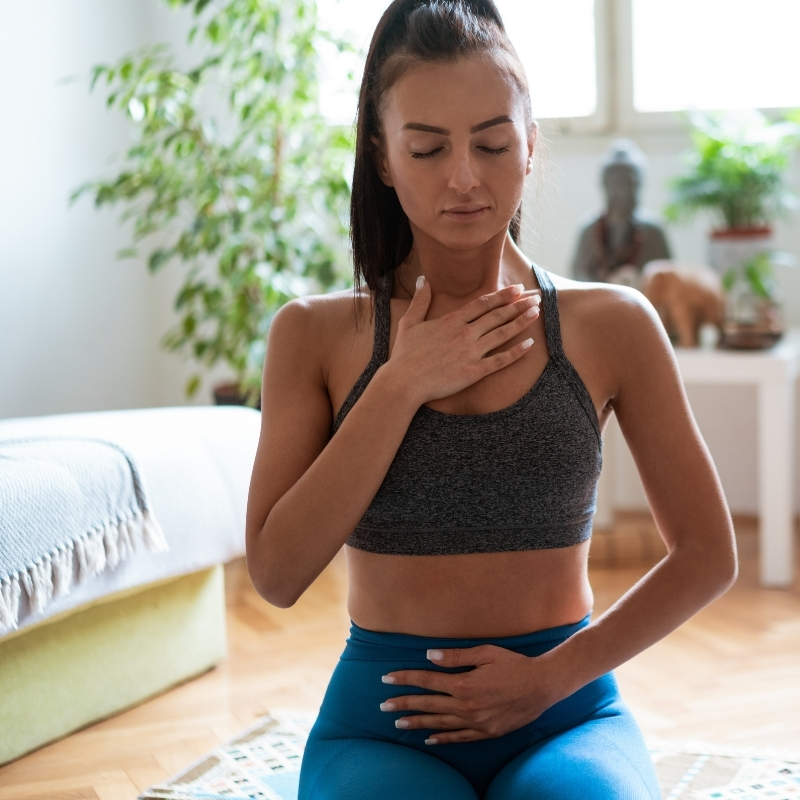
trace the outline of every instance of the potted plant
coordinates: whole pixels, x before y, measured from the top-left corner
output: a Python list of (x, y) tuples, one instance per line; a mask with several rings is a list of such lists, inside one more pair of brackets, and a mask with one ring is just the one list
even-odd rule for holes
[[(292, 297), (349, 285), (344, 234), (349, 191), (347, 176), (352, 149), (350, 132), (328, 125), (319, 110), (318, 45), (324, 38), (344, 50), (346, 43), (331, 39), (318, 25), (315, 0), (165, 0), (170, 6), (191, 6), (197, 19), (188, 36), (190, 43), (201, 33), (203, 57), (190, 69), (178, 69), (163, 45), (124, 57), (116, 65), (94, 67), (92, 87), (102, 80), (109, 89), (107, 105), (125, 113), (135, 128), (134, 144), (126, 153), (124, 168), (113, 178), (87, 183), (73, 193), (73, 200), (90, 191), (97, 206), (124, 204), (123, 219), (133, 220), (132, 246), (120, 252), (120, 257), (137, 257), (142, 249), (151, 273), (176, 260), (186, 268), (174, 304), (179, 320), (161, 343), (169, 350), (186, 352), (200, 365), (228, 364), (233, 383), (216, 387), (217, 401), (258, 404), (266, 334), (275, 311)], [(201, 375), (194, 374), (185, 388), (189, 397), (197, 391)]]
[(787, 189), (785, 177), (793, 151), (800, 143), (800, 120), (788, 118), (772, 122), (757, 110), (738, 112), (691, 114), (693, 147), (685, 171), (671, 183), (672, 200), (665, 210), (666, 219), (675, 222), (687, 220), (703, 208), (714, 212), (718, 225), (710, 232), (709, 257), (712, 267), (722, 276), (727, 298), (721, 345), (735, 347), (767, 347), (780, 336), (783, 326), (775, 283), (772, 274), (770, 247), (773, 223), (794, 205), (794, 197)]

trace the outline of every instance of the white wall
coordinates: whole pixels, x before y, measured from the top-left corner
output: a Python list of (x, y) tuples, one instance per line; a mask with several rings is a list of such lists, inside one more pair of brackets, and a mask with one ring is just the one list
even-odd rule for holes
[[(0, 0), (0, 317), (0, 417), (184, 403), (182, 387), (190, 369), (176, 356), (162, 352), (157, 343), (172, 321), (171, 302), (179, 276), (176, 268), (151, 279), (141, 262), (116, 260), (115, 251), (129, 243), (114, 211), (97, 212), (87, 197), (70, 209), (66, 201), (71, 190), (87, 179), (112, 173), (115, 158), (130, 142), (127, 126), (118, 114), (105, 111), (102, 90), (89, 95), (86, 76), (93, 63), (109, 62), (149, 41), (182, 42), (186, 17), (167, 10), (159, 0)], [(542, 179), (540, 203), (527, 202), (523, 244), (532, 257), (546, 268), (566, 275), (580, 221), (602, 205), (597, 169), (612, 136), (552, 137), (549, 176)], [(733, 510), (753, 513), (756, 508), (755, 393), (739, 388), (691, 388), (690, 400), (719, 468)], [(644, 206), (658, 212), (666, 202), (665, 181), (680, 169), (680, 154), (689, 141), (681, 134), (633, 136), (651, 161), (642, 196)], [(668, 232), (677, 259), (704, 261), (706, 220)], [(630, 461), (620, 458), (615, 502), (622, 507), (640, 507), (644, 499)], [(800, 326), (800, 269), (783, 269), (779, 277), (786, 294), (789, 323)], [(800, 220), (778, 225), (777, 245), (800, 255)], [(796, 165), (791, 180), (800, 189), (800, 170)]]
[(115, 159), (130, 143), (129, 129), (119, 113), (106, 111), (102, 89), (88, 93), (89, 70), (95, 63), (116, 61), (123, 54), (171, 33), (161, 19), (170, 13), (151, 0), (0, 0), (0, 325), (0, 417), (184, 403), (181, 388), (188, 372), (177, 358), (161, 353), (157, 342), (171, 321), (170, 304), (176, 274), (150, 279), (142, 263), (116, 260), (115, 252), (129, 243), (117, 221), (118, 211), (96, 211), (89, 195), (70, 208), (67, 201), (72, 190), (87, 180), (113, 174)]

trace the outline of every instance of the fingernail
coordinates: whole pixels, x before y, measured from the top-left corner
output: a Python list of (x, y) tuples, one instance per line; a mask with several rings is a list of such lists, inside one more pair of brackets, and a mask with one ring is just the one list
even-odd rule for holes
[(417, 279), (416, 284), (416, 288), (417, 290), (422, 289), (425, 283), (425, 279), (424, 275), (420, 275)]
[(383, 683), (392, 684), (396, 684), (396, 680), (393, 676), (384, 675), (381, 679)]
[(410, 721), (403, 719), (397, 719), (395, 723), (396, 728), (406, 729), (410, 727)]
[(521, 347), (525, 350), (529, 349), (535, 341), (531, 338), (529, 338), (521, 343)]
[(424, 742), (427, 745), (433, 745), (438, 743), (437, 739), (433, 737), (427, 739), (425, 739)]
[(396, 706), (394, 702), (389, 701), (380, 703), (380, 711), (392, 711), (396, 710)]
[(534, 305), (529, 308), (524, 312), (524, 316), (530, 318), (534, 317), (539, 313), (539, 309), (538, 305)]
[(515, 296), (521, 294), (524, 290), (524, 284), (515, 284), (517, 285), (512, 285), (513, 293)]
[(427, 650), (427, 659), (434, 661), (441, 661), (444, 656), (443, 651), (436, 649)]

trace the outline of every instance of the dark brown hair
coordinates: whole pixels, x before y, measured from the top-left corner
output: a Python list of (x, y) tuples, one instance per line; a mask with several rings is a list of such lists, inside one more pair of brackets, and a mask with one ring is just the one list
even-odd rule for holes
[[(532, 124), (529, 90), (522, 65), (505, 31), (501, 17), (492, 0), (394, 0), (384, 13), (374, 33), (367, 56), (359, 97), (356, 136), (355, 161), (351, 202), (351, 238), (356, 288), (364, 283), (374, 291), (381, 276), (392, 270), (406, 259), (412, 247), (412, 234), (409, 221), (399, 202), (395, 189), (384, 184), (376, 169), (374, 139), (381, 137), (381, 106), (385, 94), (409, 67), (420, 62), (453, 61), (464, 56), (483, 53), (499, 56), (501, 65), (518, 85), (525, 104), (528, 121)], [(521, 216), (521, 205), (508, 226), (512, 236), (518, 242)]]

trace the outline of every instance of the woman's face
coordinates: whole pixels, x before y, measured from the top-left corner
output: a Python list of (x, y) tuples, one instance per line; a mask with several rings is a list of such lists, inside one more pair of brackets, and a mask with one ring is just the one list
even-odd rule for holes
[(490, 57), (474, 56), (451, 63), (427, 63), (411, 68), (386, 92), (382, 116), (383, 136), (375, 162), (383, 182), (395, 188), (400, 202), (409, 219), (415, 236), (424, 234), (450, 248), (465, 249), (481, 246), (497, 235), (503, 236), (522, 198), (524, 177), (531, 172), (535, 130), (528, 124), (519, 88)]

